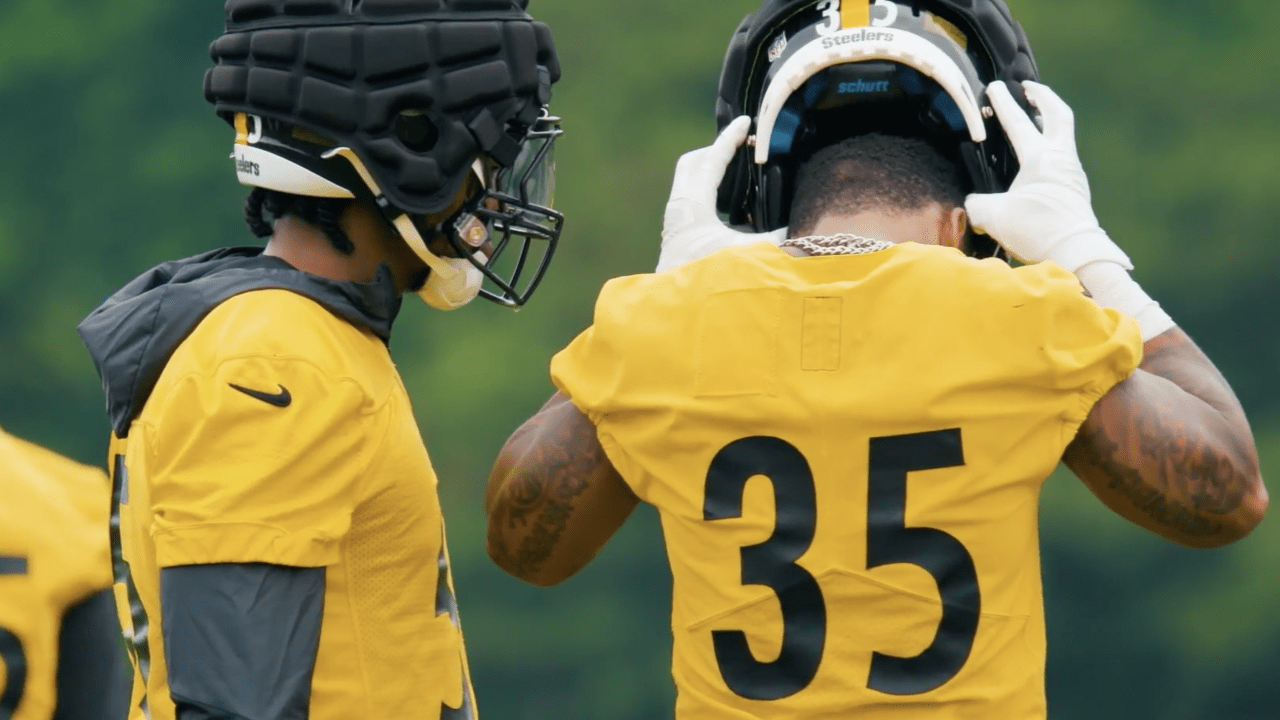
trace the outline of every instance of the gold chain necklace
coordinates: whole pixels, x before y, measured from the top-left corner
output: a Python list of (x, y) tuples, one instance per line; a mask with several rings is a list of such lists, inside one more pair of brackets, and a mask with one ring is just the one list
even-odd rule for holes
[(842, 233), (829, 236), (810, 236), (788, 239), (780, 243), (779, 247), (794, 247), (814, 256), (847, 255), (855, 255), (871, 253), (892, 247), (893, 243), (887, 241), (859, 236), (852, 234)]

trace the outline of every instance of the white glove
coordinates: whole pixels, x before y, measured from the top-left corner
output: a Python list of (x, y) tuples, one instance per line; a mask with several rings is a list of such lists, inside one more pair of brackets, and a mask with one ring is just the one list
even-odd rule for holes
[(715, 211), (717, 190), (736, 151), (745, 142), (750, 126), (750, 117), (742, 116), (730, 123), (712, 145), (686, 153), (678, 161), (670, 197), (665, 211), (661, 250), (656, 272), (662, 272), (707, 256), (723, 248), (747, 245), (763, 241), (778, 244), (787, 238), (787, 228), (760, 234), (741, 233), (726, 226)]
[(1099, 305), (1120, 310), (1137, 320), (1144, 342), (1175, 326), (1173, 320), (1127, 273), (1134, 268), (1128, 256), (1103, 232), (1092, 209), (1088, 180), (1078, 157), (1074, 131), (1074, 114), (1068, 105), (1045, 85), (1029, 81), (1023, 83), (1029, 101), (1040, 111), (1044, 129), (1043, 134), (1016, 103), (1003, 82), (995, 82), (988, 86), (987, 95), (1018, 157), (1021, 168), (1008, 192), (999, 194), (972, 194), (966, 200), (966, 210), (974, 228), (991, 236), (1018, 259), (1030, 263), (1052, 261), (1075, 274)]
[(966, 200), (966, 209), (974, 229), (989, 235), (1018, 259), (1029, 264), (1052, 260), (1073, 273), (1091, 262), (1109, 261), (1131, 271), (1133, 267), (1129, 257), (1103, 232), (1092, 209), (1088, 180), (1079, 159), (1074, 134), (1074, 116), (1070, 107), (1045, 85), (1028, 81), (1024, 85), (1028, 99), (1041, 113), (1044, 129), (1043, 134), (1014, 100), (1004, 82), (998, 81), (988, 85), (987, 95), (1017, 155), (1021, 168), (1008, 192), (997, 194), (972, 194)]

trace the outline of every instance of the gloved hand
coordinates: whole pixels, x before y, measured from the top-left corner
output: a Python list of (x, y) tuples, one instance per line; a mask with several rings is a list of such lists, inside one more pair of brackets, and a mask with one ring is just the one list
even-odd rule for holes
[(1020, 171), (1007, 192), (998, 194), (971, 194), (966, 200), (966, 209), (974, 229), (989, 235), (1022, 262), (1031, 263), (1052, 260), (1073, 273), (1092, 262), (1109, 261), (1129, 270), (1133, 269), (1130, 259), (1102, 230), (1092, 208), (1088, 180), (1078, 157), (1074, 131), (1074, 116), (1070, 107), (1047, 86), (1031, 81), (1023, 82), (1028, 99), (1041, 113), (1044, 129), (1043, 134), (1014, 100), (1004, 82), (998, 81), (988, 85), (987, 95), (1019, 159)]
[(723, 224), (716, 211), (716, 193), (725, 173), (736, 151), (746, 139), (750, 126), (750, 117), (742, 116), (730, 123), (712, 145), (686, 153), (678, 161), (670, 197), (665, 211), (661, 250), (656, 272), (663, 272), (709, 255), (722, 248), (747, 245), (762, 241), (778, 244), (788, 236), (786, 228), (762, 234), (740, 233)]
[(995, 239), (1018, 259), (1031, 263), (1053, 261), (1075, 274), (1099, 305), (1120, 310), (1134, 318), (1140, 326), (1144, 343), (1174, 326), (1173, 320), (1127, 273), (1134, 268), (1129, 258), (1102, 230), (1093, 211), (1088, 181), (1079, 160), (1074, 133), (1074, 116), (1069, 106), (1046, 86), (1030, 81), (1024, 83), (1028, 99), (1040, 111), (1045, 131), (1041, 133), (1013, 99), (1003, 81), (990, 84), (986, 93), (1019, 159), (1020, 171), (1006, 194), (969, 195), (965, 204), (972, 225)]

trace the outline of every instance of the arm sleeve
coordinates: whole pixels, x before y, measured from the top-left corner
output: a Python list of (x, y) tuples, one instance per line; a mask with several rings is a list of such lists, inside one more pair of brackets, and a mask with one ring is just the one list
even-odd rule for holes
[(122, 644), (120, 627), (111, 590), (107, 589), (94, 594), (71, 608), (64, 615), (60, 634), (57, 676), (57, 704), (53, 720), (123, 720), (127, 713), (132, 677), (126, 666), (125, 652)]
[(309, 716), (310, 694), (322, 620), (325, 585), (325, 568), (296, 568), (265, 564), (216, 564), (162, 568), (161, 573), (161, 601), (164, 641), (171, 695), (177, 710), (177, 720), (306, 720)]
[(333, 376), (303, 358), (252, 356), (226, 360), (211, 373), (192, 373), (177, 381), (167, 397), (147, 455), (155, 520), (151, 530), (160, 567), (221, 563), (268, 563), (296, 567), (322, 567), (337, 562), (340, 542), (349, 529), (352, 513), (362, 497), (366, 469), (385, 431), (384, 421), (355, 380)]

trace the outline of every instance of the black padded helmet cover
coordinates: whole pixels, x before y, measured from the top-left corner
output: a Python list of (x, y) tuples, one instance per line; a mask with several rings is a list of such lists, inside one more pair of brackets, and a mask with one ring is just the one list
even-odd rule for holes
[[(549, 28), (525, 13), (528, 0), (226, 0), (227, 30), (209, 48), (215, 64), (205, 75), (204, 92), (220, 116), (232, 124), (238, 112), (305, 128), (355, 152), (392, 206), (409, 213), (434, 214), (451, 203), (481, 152), (507, 167), (515, 160), (526, 134), (550, 100), (551, 86), (561, 74)], [(420, 121), (415, 143), (407, 143), (396, 134), (397, 121), (405, 112), (428, 119), (425, 135)]]
[[(801, 17), (817, 17), (819, 8), (825, 0), (765, 0), (758, 11), (743, 18), (731, 40), (723, 63), (716, 108), (717, 130), (721, 130), (736, 117), (746, 114), (757, 117), (773, 59), (777, 59), (779, 36), (785, 37), (784, 27), (793, 26)], [(1038, 70), (1023, 27), (1013, 19), (1004, 0), (895, 0), (919, 11), (927, 11), (955, 25), (970, 41), (970, 48), (982, 56), (991, 80), (1007, 80), (1016, 98), (1027, 107), (1019, 82), (1038, 79)], [(751, 157), (751, 148), (743, 148), (734, 159), (719, 190), (718, 207), (735, 224), (754, 224), (757, 230), (772, 230), (775, 223), (761, 209), (760, 174)], [(980, 191), (996, 191), (1011, 182), (1017, 166), (997, 120), (987, 117), (987, 136), (994, 141), (972, 151), (973, 166), (966, 169)], [(865, 3), (875, 15), (875, 0), (840, 0), (844, 3)]]

